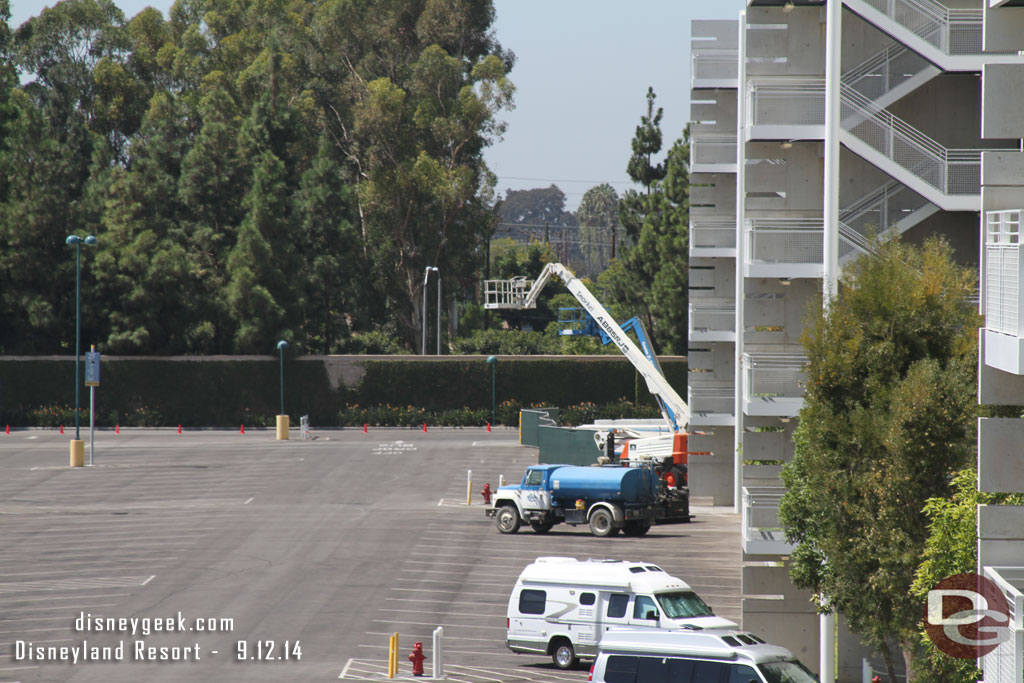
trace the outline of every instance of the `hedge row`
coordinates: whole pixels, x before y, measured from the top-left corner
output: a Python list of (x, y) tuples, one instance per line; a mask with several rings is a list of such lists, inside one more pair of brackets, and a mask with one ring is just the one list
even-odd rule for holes
[[(391, 358), (341, 357), (305, 357), (285, 360), (285, 410), (297, 425), (299, 416), (308, 414), (312, 424), (323, 427), (368, 424), (483, 424), (491, 419), (491, 368), (482, 357), (421, 358), (404, 356)], [(279, 359), (264, 356), (199, 359), (104, 358), (101, 368), (101, 384), (96, 393), (96, 423), (101, 426), (151, 426), (226, 427), (271, 425), (280, 409)], [(657, 411), (642, 379), (624, 358), (600, 357), (500, 357), (495, 369), (495, 394), (498, 423), (517, 424), (519, 407), (548, 405), (570, 407), (581, 422), (598, 417), (655, 415)], [(55, 426), (74, 422), (74, 359), (56, 358), (0, 358), (0, 424), (19, 426)], [(663, 359), (665, 376), (685, 396), (686, 359)], [(362, 378), (348, 386), (341, 382), (331, 386), (341, 364), (359, 369)], [(89, 404), (88, 388), (81, 389), (80, 401), (84, 416)]]

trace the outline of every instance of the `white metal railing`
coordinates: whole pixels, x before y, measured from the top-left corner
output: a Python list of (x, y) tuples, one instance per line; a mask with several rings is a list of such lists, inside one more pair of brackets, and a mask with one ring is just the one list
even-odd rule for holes
[(689, 304), (689, 331), (691, 335), (696, 332), (735, 332), (735, 299), (695, 299), (691, 298)]
[(747, 105), (746, 110), (746, 125), (824, 125), (824, 97), (825, 83), (824, 79), (802, 79), (774, 78), (766, 79), (748, 80), (746, 88)]
[(1017, 337), (1024, 337), (1021, 312), (1022, 288), (1024, 273), (1022, 269), (1020, 229), (1023, 210), (985, 212), (985, 271), (984, 275), (985, 299), (985, 327), (990, 330)]
[(998, 567), (986, 566), (983, 570), (984, 576), (995, 583), (1001, 590), (1007, 601), (1009, 609), (1008, 637), (993, 650), (982, 657), (981, 666), (984, 673), (983, 683), (1020, 683), (1024, 677), (1024, 591), (1024, 567)]
[(734, 400), (735, 393), (733, 381), (713, 380), (702, 381), (699, 377), (700, 373), (690, 374), (688, 381), (688, 395), (691, 414), (702, 413), (718, 413), (733, 414), (735, 405)]
[[(841, 118), (843, 129), (945, 195), (978, 195), (980, 191), (980, 149), (948, 149), (886, 109), (879, 107), (852, 87), (842, 84), (841, 89)], [(763, 79), (749, 82), (747, 88), (747, 125), (824, 125), (824, 81), (820, 79)]]
[(842, 75), (842, 82), (872, 101), (876, 100), (919, 74), (931, 66), (930, 62), (902, 44), (894, 43), (868, 58)]
[(485, 308), (491, 309), (504, 308), (519, 308), (534, 284), (534, 280), (527, 280), (523, 275), (509, 280), (485, 280)]
[(953, 9), (932, 0), (863, 0), (869, 5), (943, 52), (950, 55), (980, 54), (982, 50), (982, 33), (983, 9)]
[(786, 489), (780, 486), (743, 486), (742, 491), (742, 522), (743, 544), (745, 550), (757, 554), (777, 553), (784, 554), (794, 547), (785, 541), (784, 529), (778, 517), (779, 504)]
[(840, 209), (839, 220), (855, 233), (866, 240), (870, 235), (882, 235), (903, 219), (929, 204), (928, 200), (897, 181), (891, 181), (872, 192)]
[(738, 77), (738, 50), (734, 48), (724, 48), (692, 47), (691, 52), (691, 80), (731, 80), (735, 81)]
[(770, 264), (823, 264), (823, 222), (821, 218), (762, 218), (746, 218), (744, 226), (747, 263)]
[(743, 353), (743, 365), (745, 377), (744, 388), (745, 399), (749, 401), (755, 399), (802, 399), (805, 391), (807, 356), (799, 353)]
[(700, 132), (692, 134), (690, 142), (690, 165), (703, 164), (736, 164), (736, 150), (737, 138), (735, 134), (723, 133), (711, 133)]
[(736, 248), (736, 223), (735, 218), (691, 218), (690, 227), (690, 245), (691, 249), (730, 248)]

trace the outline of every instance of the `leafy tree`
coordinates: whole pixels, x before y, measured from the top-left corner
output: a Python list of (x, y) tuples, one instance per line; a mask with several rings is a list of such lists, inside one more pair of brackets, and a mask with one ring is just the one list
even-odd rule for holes
[(688, 286), (688, 210), (689, 178), (688, 174), (689, 138), (688, 129), (684, 130), (683, 137), (674, 143), (663, 163), (654, 163), (652, 156), (661, 150), (660, 109), (654, 110), (654, 92), (649, 89), (647, 97), (647, 115), (642, 116), (633, 141), (633, 152), (628, 169), (634, 181), (644, 186), (645, 191), (628, 190), (620, 203), (619, 218), (633, 244), (624, 249), (618, 263), (614, 263), (599, 279), (616, 303), (642, 318), (659, 351), (663, 353), (686, 353), (687, 344)]
[[(1024, 505), (1024, 494), (1010, 494), (984, 493), (977, 491), (977, 474), (971, 467), (955, 473), (952, 480), (952, 496), (931, 498), (926, 501), (924, 512), (928, 520), (928, 535), (921, 564), (918, 568), (912, 586), (912, 591), (922, 605), (926, 602), (928, 592), (940, 581), (959, 573), (976, 571), (977, 531), (977, 504)], [(973, 660), (955, 659), (939, 651), (922, 629), (919, 640), (922, 655), (915, 658), (913, 665), (915, 675), (919, 680), (949, 683), (973, 683), (982, 677)]]
[(895, 671), (893, 643), (902, 651), (909, 667), (917, 648), (922, 605), (911, 590), (915, 571), (925, 551), (928, 520), (922, 511), (928, 499), (949, 496), (951, 474), (967, 465), (971, 455), (978, 317), (972, 302), (974, 275), (953, 263), (949, 246), (933, 239), (920, 250), (895, 241), (875, 246), (877, 254), (860, 257), (843, 275), (838, 296), (826, 310), (813, 310), (803, 340), (809, 357), (805, 401), (795, 435), (795, 457), (783, 470), (782, 478), (787, 487), (778, 512), (789, 540), (797, 544), (791, 558), (790, 574), (795, 584), (820, 595), (819, 609), (841, 611), (864, 642), (882, 652), (891, 681)]
[(580, 227), (580, 241), (586, 267), (585, 272), (590, 276), (594, 277), (606, 269), (610, 259), (614, 257), (613, 251), (617, 237), (619, 206), (619, 198), (614, 189), (607, 182), (589, 189), (583, 196), (577, 214)]

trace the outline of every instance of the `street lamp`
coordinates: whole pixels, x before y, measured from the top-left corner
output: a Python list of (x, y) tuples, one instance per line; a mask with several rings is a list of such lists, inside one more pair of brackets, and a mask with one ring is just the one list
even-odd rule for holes
[(83, 243), (90, 246), (97, 245), (97, 238), (90, 234), (83, 239), (77, 235), (69, 235), (66, 239), (66, 244), (76, 246), (76, 333), (75, 350), (76, 354), (75, 367), (75, 439), (71, 443), (70, 451), (71, 461), (71, 466), (82, 466), (84, 462), (84, 444), (80, 439), (79, 393), (80, 367), (80, 301), (81, 279), (81, 247)]
[(492, 415), (491, 424), (495, 424), (495, 414), (496, 396), (495, 389), (496, 383), (495, 379), (496, 373), (496, 366), (498, 361), (497, 357), (492, 355), (487, 358), (486, 361), (491, 367), (492, 371)]
[(437, 314), (436, 325), (437, 347), (437, 355), (441, 356), (441, 307), (442, 291), (441, 293), (442, 286), (441, 277), (437, 268), (433, 270), (438, 273), (437, 280), (438, 284), (437, 299)]
[(284, 340), (280, 340), (277, 344), (280, 356), (280, 401), (281, 409), (276, 421), (276, 436), (277, 440), (288, 440), (289, 436), (289, 416), (285, 414), (284, 401), (284, 372), (283, 359), (284, 350), (288, 348), (288, 343)]
[[(427, 288), (429, 276), (431, 271), (435, 272), (439, 272), (439, 268), (432, 266), (427, 266), (425, 269), (423, 285), (422, 320), (422, 347), (421, 355), (426, 355), (427, 347), (427, 314), (426, 310), (427, 302)], [(440, 290), (439, 288), (438, 301), (438, 305), (440, 305)], [(440, 314), (438, 311), (438, 320), (440, 320)]]

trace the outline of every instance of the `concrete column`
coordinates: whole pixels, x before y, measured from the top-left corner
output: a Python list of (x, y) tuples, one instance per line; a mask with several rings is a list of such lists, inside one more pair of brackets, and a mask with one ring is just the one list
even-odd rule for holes
[(819, 680), (823, 683), (835, 683), (835, 614), (819, 614), (820, 638), (820, 671)]
[(738, 24), (737, 138), (736, 163), (736, 232), (735, 287), (735, 328), (734, 407), (735, 420), (734, 435), (734, 484), (733, 489), (735, 514), (741, 513), (743, 472), (742, 463), (743, 425), (743, 368), (742, 364), (744, 319), (744, 274), (745, 247), (744, 230), (745, 178), (745, 112), (746, 108), (745, 81), (745, 12), (740, 12)]
[(824, 230), (823, 251), (823, 301), (826, 308), (836, 294), (839, 271), (838, 259), (839, 221), (839, 169), (840, 147), (839, 137), (841, 112), (840, 103), (841, 85), (840, 66), (841, 60), (842, 4), (839, 0), (829, 0), (827, 3), (825, 93), (824, 187), (823, 226)]
[(84, 441), (79, 439), (70, 440), (70, 467), (84, 467)]
[(288, 415), (276, 415), (276, 440), (289, 440), (289, 433), (290, 419)]

